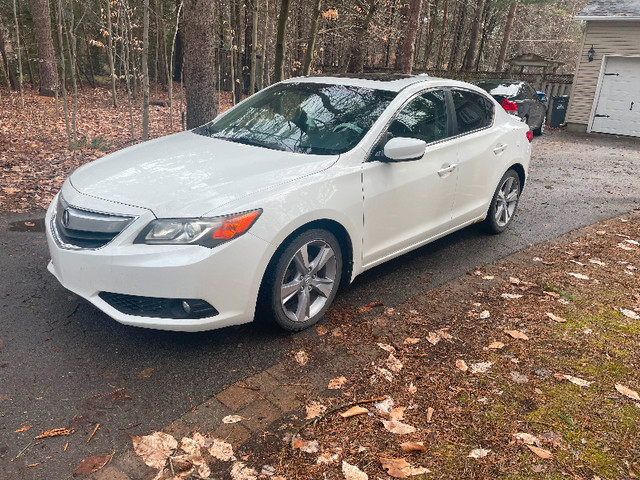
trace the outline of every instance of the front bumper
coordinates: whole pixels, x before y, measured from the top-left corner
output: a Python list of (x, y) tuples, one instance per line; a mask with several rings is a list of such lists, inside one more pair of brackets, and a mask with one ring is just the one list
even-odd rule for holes
[[(63, 248), (56, 239), (53, 224), (55, 217), (55, 199), (46, 216), (46, 233), (51, 259), (48, 269), (64, 287), (84, 298), (115, 320), (126, 325), (177, 331), (202, 331), (250, 322), (254, 318), (256, 300), (263, 274), (276, 248), (249, 233), (213, 249), (197, 246), (149, 245), (133, 244), (133, 240), (154, 216), (149, 212), (143, 212), (110, 243), (99, 249), (75, 249)], [(126, 314), (112, 306), (100, 297), (100, 292), (170, 299), (201, 299), (212, 305), (219, 313), (207, 318), (161, 318)]]

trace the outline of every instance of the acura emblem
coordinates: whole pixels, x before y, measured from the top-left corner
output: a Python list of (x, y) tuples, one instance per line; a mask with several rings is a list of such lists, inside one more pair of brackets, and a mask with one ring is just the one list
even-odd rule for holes
[(63, 226), (68, 227), (70, 216), (69, 209), (65, 209), (62, 214), (62, 218), (61, 218)]

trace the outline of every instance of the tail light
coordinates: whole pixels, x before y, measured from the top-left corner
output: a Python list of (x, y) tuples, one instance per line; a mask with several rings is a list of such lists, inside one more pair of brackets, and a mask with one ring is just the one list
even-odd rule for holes
[(516, 103), (511, 101), (506, 98), (504, 98), (501, 105), (502, 105), (503, 109), (508, 112), (516, 112), (518, 111), (518, 107)]
[(526, 134), (527, 140), (531, 143), (533, 139), (533, 131), (531, 130), (527, 130)]

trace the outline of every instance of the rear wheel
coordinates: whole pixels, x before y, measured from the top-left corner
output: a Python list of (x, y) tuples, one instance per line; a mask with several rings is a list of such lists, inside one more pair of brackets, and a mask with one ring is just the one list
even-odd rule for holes
[(504, 175), (500, 181), (493, 197), (486, 219), (484, 223), (487, 230), (491, 233), (501, 233), (506, 229), (513, 219), (518, 203), (521, 191), (520, 178), (516, 171), (510, 169)]
[(270, 285), (270, 306), (274, 320), (285, 330), (300, 331), (316, 323), (325, 313), (335, 297), (341, 280), (342, 268), (342, 256), (339, 243), (334, 234), (322, 229), (313, 229), (302, 233), (291, 241), (277, 260), (273, 270)]

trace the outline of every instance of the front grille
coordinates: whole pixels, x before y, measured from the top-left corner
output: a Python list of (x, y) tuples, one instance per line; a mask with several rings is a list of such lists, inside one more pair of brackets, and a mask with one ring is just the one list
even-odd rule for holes
[(107, 244), (115, 238), (135, 217), (108, 214), (89, 211), (70, 206), (60, 194), (57, 202), (55, 218), (53, 226), (62, 246), (85, 249), (97, 249)]
[[(195, 299), (173, 299), (139, 296), (106, 292), (100, 292), (99, 297), (115, 309), (125, 314), (139, 316), (162, 318), (195, 319), (210, 317), (217, 315), (218, 311), (206, 301)], [(184, 307), (185, 302), (188, 306), (188, 312)]]

